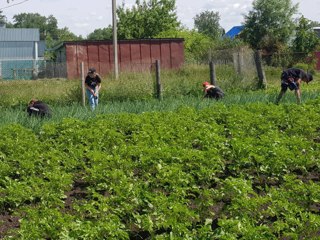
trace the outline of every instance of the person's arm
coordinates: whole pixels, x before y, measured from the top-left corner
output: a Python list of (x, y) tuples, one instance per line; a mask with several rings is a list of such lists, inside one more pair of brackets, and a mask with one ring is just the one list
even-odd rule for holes
[(97, 94), (100, 90), (101, 88), (101, 78), (99, 74), (97, 74), (97, 77), (99, 81), (97, 83), (95, 91)]
[(94, 90), (85, 83), (85, 85), (86, 89), (87, 89), (93, 94), (94, 94)]
[(301, 82), (301, 78), (300, 78), (295, 81), (298, 87), (295, 91), (295, 94), (297, 99), (297, 103), (300, 104), (301, 102), (301, 92), (300, 88)]
[(203, 90), (204, 95), (203, 96), (205, 99), (208, 95), (207, 90), (205, 87)]
[(99, 92), (101, 88), (101, 83), (98, 83), (96, 87), (96, 92)]
[(299, 88), (295, 90), (295, 94), (297, 99), (297, 104), (300, 104), (301, 102), (301, 92)]

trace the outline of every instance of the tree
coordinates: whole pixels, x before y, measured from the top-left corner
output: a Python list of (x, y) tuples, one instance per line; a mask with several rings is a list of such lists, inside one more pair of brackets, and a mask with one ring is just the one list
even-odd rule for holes
[(224, 29), (220, 26), (219, 21), (220, 21), (220, 17), (218, 12), (208, 11), (206, 11), (196, 15), (194, 19), (194, 25), (198, 32), (206, 35), (212, 37), (210, 38), (216, 39), (220, 38), (223, 34), (224, 33)]
[(314, 23), (307, 19), (302, 16), (298, 21), (298, 25), (296, 26), (295, 37), (293, 41), (292, 48), (293, 52), (296, 52), (308, 54), (314, 52), (319, 44), (319, 39), (317, 35), (314, 31), (313, 29)]
[(64, 41), (69, 41), (82, 40), (82, 38), (81, 36), (77, 36), (71, 32), (69, 30), (67, 27), (65, 27), (61, 29), (57, 29), (57, 39), (53, 39), (50, 34), (50, 33), (46, 35), (46, 39), (45, 40), (48, 51), (46, 51), (45, 55), (46, 59), (50, 59), (53, 60), (57, 57), (56, 56), (54, 52), (49, 49), (51, 49), (55, 46)]
[(108, 40), (112, 39), (113, 35), (113, 30), (111, 25), (110, 24), (107, 28), (99, 29), (95, 29), (94, 32), (90, 33), (87, 37), (88, 40)]
[(56, 38), (53, 38), (49, 32), (46, 36), (46, 44), (47, 48), (51, 48), (60, 43), (60, 42), (67, 41), (81, 40), (82, 38), (77, 36), (71, 32), (70, 31), (66, 26), (65, 28), (59, 29), (57, 29), (56, 34)]
[(161, 33), (155, 37), (164, 38), (184, 38), (184, 42), (185, 56), (187, 61), (194, 62), (194, 61), (201, 62), (206, 58), (207, 58), (209, 49), (212, 45), (212, 39), (208, 36), (198, 32), (199, 31), (186, 29), (174, 30), (173, 29)]
[(146, 38), (151, 38), (159, 34), (164, 31), (175, 29), (180, 26), (180, 22), (178, 22), (177, 17), (175, 4), (175, 0), (149, 0), (148, 2), (145, 0), (140, 4), (140, 0), (136, 0), (135, 5), (130, 9), (126, 9), (123, 4), (117, 8), (118, 24), (118, 35), (119, 39)]
[(47, 35), (50, 35), (53, 39), (57, 39), (58, 37), (57, 33), (58, 31), (57, 23), (57, 19), (51, 15), (49, 17), (41, 16), (40, 14), (36, 13), (20, 13), (22, 14), (15, 15), (13, 16), (14, 22), (13, 27), (16, 28), (39, 28), (40, 34), (40, 38), (41, 40), (45, 40)]
[(2, 12), (0, 9), (0, 25), (5, 24), (6, 24), (6, 16), (2, 14)]
[(269, 53), (277, 52), (279, 48), (288, 43), (293, 32), (295, 25), (293, 15), (297, 13), (298, 4), (294, 5), (292, 4), (291, 0), (253, 0), (253, 9), (245, 16), (244, 29), (240, 34), (240, 37), (246, 42), (254, 49), (262, 49)]

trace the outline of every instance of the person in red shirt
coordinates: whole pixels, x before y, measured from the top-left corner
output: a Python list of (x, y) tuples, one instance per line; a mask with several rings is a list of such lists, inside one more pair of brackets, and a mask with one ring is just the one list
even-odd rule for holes
[(301, 93), (300, 86), (302, 81), (308, 83), (313, 80), (313, 76), (309, 73), (306, 73), (304, 70), (296, 68), (290, 68), (282, 72), (281, 77), (281, 90), (277, 98), (275, 103), (278, 104), (281, 99), (286, 92), (288, 88), (292, 91), (294, 90), (297, 99), (297, 103), (300, 104), (301, 102)]
[(217, 86), (213, 85), (208, 82), (203, 82), (203, 84), (202, 84), (204, 88), (203, 90), (204, 92), (204, 96), (205, 98), (209, 98), (218, 100), (224, 97), (224, 92)]

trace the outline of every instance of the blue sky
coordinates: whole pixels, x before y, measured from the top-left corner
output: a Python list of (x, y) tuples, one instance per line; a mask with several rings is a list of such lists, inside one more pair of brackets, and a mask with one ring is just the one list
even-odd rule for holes
[[(23, 0), (12, 0), (8, 5), (7, 0), (0, 0), (0, 8), (7, 17), (10, 22), (13, 15), (21, 13), (38, 13), (44, 16), (52, 15), (58, 20), (59, 28), (68, 27), (70, 31), (78, 35), (86, 36), (95, 29), (105, 27), (112, 23), (112, 0)], [(239, 25), (243, 22), (243, 15), (248, 13), (252, 7), (252, 0), (176, 0), (177, 12), (178, 17), (182, 24), (191, 29), (194, 22), (193, 18), (198, 14), (206, 10), (217, 12), (220, 14), (220, 24), (227, 32), (232, 26)], [(320, 0), (291, 0), (294, 4), (299, 3), (299, 13), (308, 19), (320, 22)], [(124, 2), (126, 6), (131, 7), (135, 2), (135, 0), (117, 0), (117, 6)]]

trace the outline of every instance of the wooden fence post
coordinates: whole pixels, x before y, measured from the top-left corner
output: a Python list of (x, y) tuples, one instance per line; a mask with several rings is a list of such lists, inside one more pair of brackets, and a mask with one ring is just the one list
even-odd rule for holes
[(211, 60), (209, 64), (210, 70), (210, 82), (212, 85), (216, 85), (216, 81), (215, 66), (214, 64)]
[(82, 105), (85, 106), (85, 96), (86, 98), (85, 94), (86, 96), (85, 89), (85, 81), (84, 68), (84, 64), (85, 63), (81, 62), (81, 67), (80, 65), (81, 73), (81, 80), (82, 96)]
[(262, 64), (262, 60), (261, 51), (257, 50), (256, 52), (255, 50), (254, 56), (257, 72), (259, 81), (258, 83), (258, 87), (262, 89), (266, 89), (267, 87), (267, 83), (265, 75)]
[(161, 90), (160, 72), (160, 60), (156, 60), (156, 97), (160, 100), (162, 99)]

